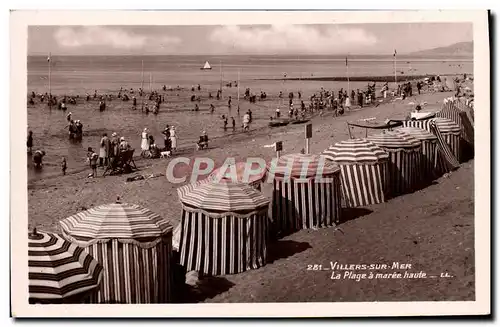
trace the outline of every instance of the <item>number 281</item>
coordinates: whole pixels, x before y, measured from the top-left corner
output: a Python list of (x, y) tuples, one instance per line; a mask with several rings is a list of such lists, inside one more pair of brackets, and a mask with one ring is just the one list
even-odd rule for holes
[(307, 270), (311, 270), (315, 271), (318, 270), (322, 270), (322, 265), (315, 264), (313, 265), (307, 265)]

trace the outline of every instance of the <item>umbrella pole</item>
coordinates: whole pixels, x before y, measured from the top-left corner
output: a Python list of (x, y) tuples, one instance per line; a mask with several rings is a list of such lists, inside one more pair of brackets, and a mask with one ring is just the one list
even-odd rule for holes
[(349, 138), (352, 139), (351, 130), (349, 123), (346, 123), (348, 128)]

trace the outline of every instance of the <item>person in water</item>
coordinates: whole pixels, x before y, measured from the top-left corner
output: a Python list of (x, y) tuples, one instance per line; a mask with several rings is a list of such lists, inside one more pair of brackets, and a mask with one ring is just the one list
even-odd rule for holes
[(37, 150), (34, 154), (32, 159), (34, 164), (34, 167), (37, 169), (41, 169), (43, 165), (43, 158), (45, 155), (45, 151), (41, 150)]

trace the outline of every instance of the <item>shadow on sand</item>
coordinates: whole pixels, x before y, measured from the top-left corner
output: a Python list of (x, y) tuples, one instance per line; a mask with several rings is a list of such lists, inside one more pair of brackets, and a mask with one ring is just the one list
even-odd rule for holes
[(267, 264), (270, 264), (280, 259), (284, 259), (306, 250), (313, 247), (309, 243), (305, 242), (300, 242), (289, 240), (280, 240), (272, 242), (268, 245)]

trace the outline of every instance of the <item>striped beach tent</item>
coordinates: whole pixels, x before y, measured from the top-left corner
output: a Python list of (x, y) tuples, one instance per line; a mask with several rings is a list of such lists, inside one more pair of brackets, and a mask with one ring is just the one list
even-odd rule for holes
[(334, 226), (341, 220), (341, 191), (340, 168), (327, 160), (324, 156), (307, 154), (290, 154), (273, 161), (267, 165), (269, 177), (273, 179), (273, 191), (272, 214), (275, 232), (284, 234), (303, 229), (307, 229)]
[(449, 118), (444, 118), (440, 117), (432, 119), (438, 129), (444, 138), (445, 141), (449, 146), (456, 159), (460, 161), (461, 155), (461, 129), (459, 125)]
[(437, 162), (439, 154), (438, 149), (438, 143), (437, 136), (430, 132), (426, 130), (418, 128), (412, 127), (403, 127), (395, 130), (397, 132), (403, 133), (408, 135), (420, 141), (422, 145), (422, 162), (423, 174), (424, 174), (422, 182), (428, 182), (432, 180), (438, 176), (437, 167)]
[(454, 100), (448, 100), (443, 103), (441, 110), (436, 113), (436, 117), (447, 118), (453, 121), (458, 125), (460, 126), (461, 123), (460, 112), (459, 108), (456, 105)]
[(233, 164), (224, 165), (216, 169), (211, 173), (209, 177), (218, 180), (224, 179), (228, 179), (234, 182), (239, 182), (246, 183), (250, 185), (260, 191), (262, 182), (266, 175), (266, 167), (260, 167), (259, 163), (253, 162), (236, 162), (233, 166)]
[(420, 185), (420, 173), (422, 170), (422, 147), (420, 141), (409, 135), (392, 131), (369, 136), (368, 140), (382, 148), (385, 151), (389, 153), (389, 166), (388, 191), (392, 197), (415, 191)]
[(93, 301), (100, 303), (120, 303), (124, 304), (153, 303), (168, 303), (171, 298), (171, 260), (172, 228), (169, 222), (163, 219), (158, 214), (134, 204), (115, 203), (100, 206), (78, 213), (65, 219), (60, 222), (63, 237), (75, 244), (85, 248), (104, 268), (104, 277), (96, 297)]
[(461, 133), (461, 138), (470, 145), (473, 146), (474, 144), (474, 129), (473, 124), (471, 120), (471, 115), (470, 110), (466, 110), (468, 109), (459, 103), (462, 103), (457, 99), (452, 100), (454, 101), (449, 101), (443, 104), (442, 110), (435, 115), (438, 117), (447, 118), (451, 120), (460, 127)]
[(389, 155), (379, 147), (365, 139), (350, 139), (334, 144), (322, 153), (328, 159), (339, 165), (341, 169), (341, 176), (343, 195), (346, 207), (356, 207), (385, 202), (385, 188), (387, 187), (388, 167), (388, 159)]
[(440, 133), (444, 141), (441, 145), (443, 149), (447, 146), (444, 145), (447, 144), (456, 159), (459, 160), (460, 156), (460, 139), (461, 131), (460, 126), (450, 119), (448, 118), (439, 117), (421, 121), (404, 121), (402, 126), (409, 127), (415, 127), (424, 129), (434, 133), (431, 129), (430, 125), (433, 121)]
[(101, 281), (103, 268), (97, 261), (82, 248), (65, 240), (58, 235), (50, 233), (37, 232), (36, 229), (28, 235), (29, 240), (28, 247), (29, 289), (29, 304), (41, 303), (45, 304), (86, 302), (91, 293), (96, 291)]
[(179, 199), (182, 205), (179, 248), (180, 256), (180, 263), (188, 271), (194, 270), (207, 275), (218, 275), (235, 274), (251, 269), (257, 269), (266, 264), (268, 214), (269, 200), (248, 184), (226, 180), (217, 181), (209, 180), (209, 181), (192, 184), (182, 190), (178, 190)]

